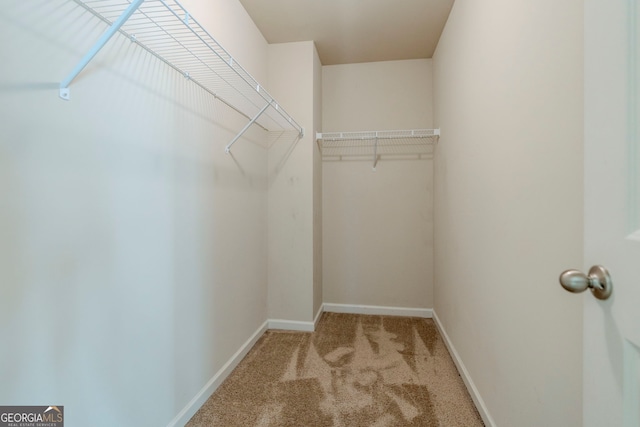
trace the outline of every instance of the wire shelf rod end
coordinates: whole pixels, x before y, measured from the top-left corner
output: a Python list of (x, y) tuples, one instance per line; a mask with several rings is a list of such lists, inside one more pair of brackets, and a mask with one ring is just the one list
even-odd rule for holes
[(267, 104), (257, 113), (255, 117), (252, 118), (250, 122), (248, 122), (245, 126), (234, 138), (226, 147), (225, 149), (225, 153), (229, 154), (232, 145), (248, 130), (250, 126), (254, 124), (259, 117), (270, 107), (273, 101), (272, 101)]

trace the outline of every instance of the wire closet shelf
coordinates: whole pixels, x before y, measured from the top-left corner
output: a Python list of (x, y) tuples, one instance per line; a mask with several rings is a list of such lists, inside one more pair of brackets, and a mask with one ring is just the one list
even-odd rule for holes
[(316, 134), (316, 138), (324, 158), (362, 157), (373, 156), (373, 170), (376, 170), (377, 163), (381, 155), (399, 156), (406, 155), (421, 155), (428, 154), (439, 138), (441, 129), (414, 129), (409, 130), (362, 131), (358, 132), (325, 132)]
[(302, 138), (304, 130), (277, 102), (191, 15), (177, 0), (72, 0), (110, 26), (106, 31), (66, 78), (60, 83), (60, 97), (66, 100), (70, 99), (69, 86), (106, 43), (118, 32), (130, 39), (225, 104), (250, 120), (240, 132), (225, 148), (228, 153), (231, 147), (251, 125), (256, 124), (266, 130), (295, 129)]

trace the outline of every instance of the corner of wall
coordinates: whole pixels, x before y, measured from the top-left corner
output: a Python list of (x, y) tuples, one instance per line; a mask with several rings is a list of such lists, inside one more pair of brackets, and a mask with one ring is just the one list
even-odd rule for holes
[(269, 168), (268, 205), (268, 228), (269, 264), (268, 268), (269, 298), (269, 318), (300, 322), (312, 322), (314, 315), (317, 273), (315, 269), (317, 254), (315, 237), (316, 231), (314, 177), (314, 156), (315, 134), (313, 130), (316, 124), (314, 94), (316, 69), (314, 61), (314, 43), (309, 41), (269, 45), (268, 65), (268, 84), (271, 93), (280, 103), (305, 129), (305, 134), (302, 138), (285, 132), (276, 134), (268, 150)]

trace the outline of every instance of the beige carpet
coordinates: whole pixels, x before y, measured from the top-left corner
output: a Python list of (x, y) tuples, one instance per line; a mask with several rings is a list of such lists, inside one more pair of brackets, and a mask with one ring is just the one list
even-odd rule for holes
[(324, 313), (314, 334), (283, 331), (268, 331), (221, 386), (193, 417), (186, 427), (220, 426), (225, 427), (243, 426), (270, 427), (282, 426), (301, 427), (381, 427), (420, 426), (463, 427), (484, 426), (432, 320), (402, 317)]

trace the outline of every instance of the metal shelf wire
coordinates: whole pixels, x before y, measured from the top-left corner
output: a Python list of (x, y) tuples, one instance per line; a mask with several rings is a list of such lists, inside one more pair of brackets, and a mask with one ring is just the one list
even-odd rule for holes
[(119, 32), (148, 51), (224, 103), (249, 119), (249, 123), (227, 146), (227, 152), (240, 136), (254, 123), (266, 130), (296, 129), (303, 136), (305, 131), (250, 74), (203, 28), (177, 0), (72, 0), (109, 25), (107, 30), (69, 75), (60, 85), (60, 96), (64, 99), (70, 99), (69, 85), (115, 33)]
[(316, 134), (316, 138), (324, 158), (364, 157), (373, 156), (373, 170), (375, 171), (380, 156), (387, 155), (387, 156), (418, 155), (428, 154), (432, 148), (437, 142), (440, 134), (440, 129), (416, 129), (410, 130), (363, 131), (359, 132), (325, 132)]

